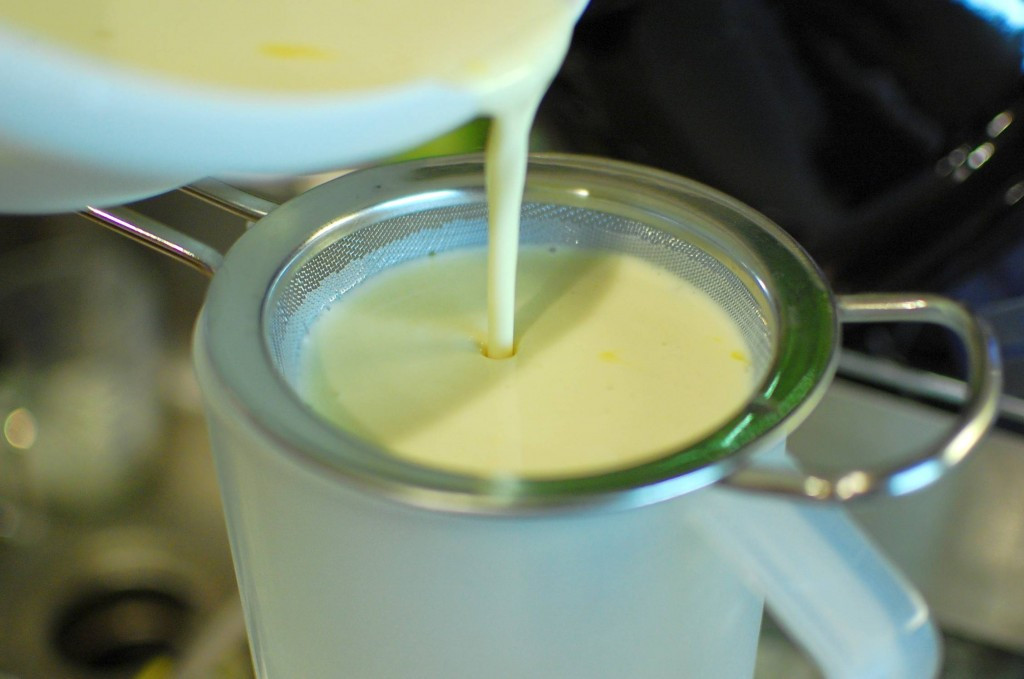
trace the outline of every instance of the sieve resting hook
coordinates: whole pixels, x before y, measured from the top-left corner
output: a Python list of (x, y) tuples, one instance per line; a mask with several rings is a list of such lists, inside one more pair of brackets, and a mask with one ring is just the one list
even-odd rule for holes
[[(200, 241), (158, 221), (125, 207), (103, 208), (88, 206), (79, 213), (88, 219), (185, 264), (208, 276), (212, 276), (221, 265), (224, 257), (219, 251)], [(264, 217), (277, 207), (276, 203), (251, 195), (237, 188), (212, 179), (207, 179), (181, 188), (182, 192), (208, 203), (246, 220), (250, 224)]]

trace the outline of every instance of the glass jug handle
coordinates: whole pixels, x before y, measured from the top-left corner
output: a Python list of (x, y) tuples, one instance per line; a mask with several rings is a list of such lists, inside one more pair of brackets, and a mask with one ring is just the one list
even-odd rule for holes
[[(807, 502), (742, 492), (726, 487), (712, 487), (704, 491), (707, 504), (699, 519), (712, 542), (725, 554), (755, 590), (761, 592), (774, 619), (805, 650), (829, 679), (926, 679), (937, 675), (941, 665), (941, 641), (922, 596), (870, 541), (839, 505)], [(767, 456), (784, 457), (781, 445)]]

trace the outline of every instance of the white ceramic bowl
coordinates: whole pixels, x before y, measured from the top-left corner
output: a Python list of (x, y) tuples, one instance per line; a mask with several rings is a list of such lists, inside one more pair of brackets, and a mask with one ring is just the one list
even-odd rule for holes
[(106, 206), (154, 195), (207, 176), (305, 173), (349, 166), (410, 148), (470, 120), (478, 112), (478, 102), (471, 92), (446, 83), (419, 81), (400, 87), (351, 95), (226, 91), (199, 84), (186, 84), (129, 70), (63, 50), (0, 26), (0, 87), (6, 104), (0, 108), (0, 213), (52, 213), (79, 209), (88, 204)]

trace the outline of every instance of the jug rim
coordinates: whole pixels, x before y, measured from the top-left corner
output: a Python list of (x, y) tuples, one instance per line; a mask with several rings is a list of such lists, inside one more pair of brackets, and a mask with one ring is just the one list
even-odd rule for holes
[(303, 403), (273, 364), (266, 338), (268, 299), (285, 272), (319, 238), (350, 226), (363, 211), (437, 192), (482, 191), (484, 159), (478, 155), (423, 159), (352, 172), (298, 196), (264, 217), (230, 249), (209, 290), (193, 339), (198, 372), (207, 407), (224, 408), (292, 458), (342, 480), (411, 505), (456, 512), (510, 514), (583, 506), (629, 507), (650, 504), (702, 488), (745, 466), (753, 452), (777, 445), (817, 405), (836, 370), (840, 330), (835, 301), (821, 271), (797, 243), (769, 218), (711, 187), (666, 172), (620, 161), (564, 154), (543, 154), (530, 157), (526, 199), (574, 196), (573, 201), (626, 200), (666, 218), (693, 222), (721, 247), (739, 255), (735, 263), (768, 298), (776, 342), (772, 365), (744, 408), (700, 441), (627, 468), (565, 478), (484, 477), (430, 468), (401, 459), (326, 422)]

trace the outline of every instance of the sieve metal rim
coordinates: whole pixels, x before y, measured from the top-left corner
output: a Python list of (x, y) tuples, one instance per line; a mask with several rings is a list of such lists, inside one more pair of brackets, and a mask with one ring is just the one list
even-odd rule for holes
[(750, 455), (783, 439), (819, 401), (837, 368), (839, 325), (834, 299), (817, 266), (784, 231), (761, 214), (726, 195), (691, 180), (641, 166), (600, 158), (550, 154), (531, 157), (527, 199), (555, 195), (570, 201), (624, 200), (652, 214), (690, 219), (702, 214), (710, 243), (738, 250), (746, 260), (736, 264), (755, 278), (770, 300), (779, 338), (774, 364), (748, 407), (701, 442), (636, 467), (570, 479), (483, 478), (426, 468), (397, 458), (324, 422), (299, 400), (273, 367), (263, 335), (267, 300), (289, 265), (325, 232), (358, 227), (358, 216), (367, 210), (394, 209), (418, 195), (433, 192), (483, 191), (482, 157), (470, 156), (428, 159), (356, 171), (303, 194), (270, 213), (234, 244), (213, 281), (196, 329), (195, 351), (232, 413), (300, 464), (310, 464), (338, 479), (409, 504), (441, 510), (477, 513), (519, 513), (582, 506), (637, 506), (674, 497), (713, 483), (747, 464)]

